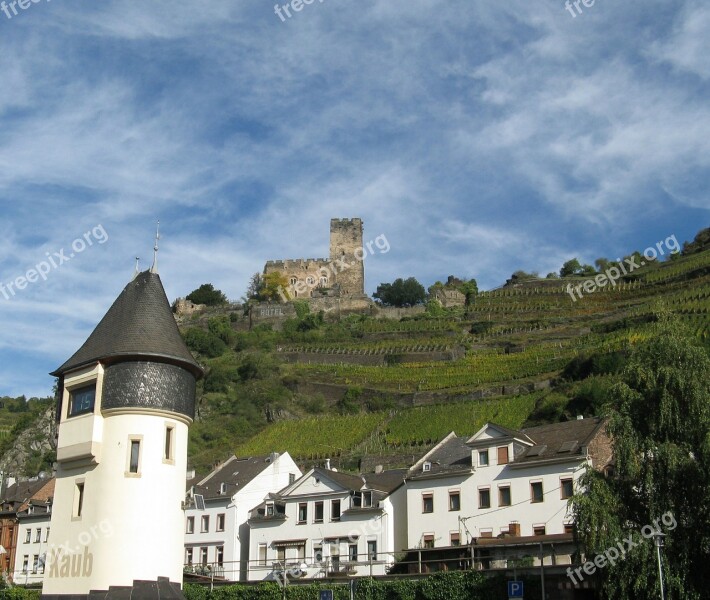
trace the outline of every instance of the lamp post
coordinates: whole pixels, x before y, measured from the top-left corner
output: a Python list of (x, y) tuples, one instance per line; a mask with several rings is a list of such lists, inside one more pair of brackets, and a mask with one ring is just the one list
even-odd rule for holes
[(660, 548), (663, 547), (665, 535), (659, 529), (654, 535), (654, 540), (656, 548), (659, 573), (660, 588), (661, 600), (665, 600), (664, 589), (663, 573)]

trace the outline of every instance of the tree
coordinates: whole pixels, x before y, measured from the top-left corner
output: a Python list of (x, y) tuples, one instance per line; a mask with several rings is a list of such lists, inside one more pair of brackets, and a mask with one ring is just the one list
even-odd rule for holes
[[(692, 242), (685, 242), (683, 245), (682, 255), (687, 256), (710, 248), (710, 228), (705, 228), (697, 234)], [(670, 255), (674, 257), (674, 254)]]
[(227, 304), (227, 298), (225, 294), (219, 290), (215, 289), (212, 284), (206, 283), (190, 293), (186, 298), (195, 304), (202, 304), (208, 306), (217, 306)]
[(597, 272), (595, 268), (590, 265), (584, 265), (580, 264), (577, 258), (574, 258), (564, 263), (560, 271), (560, 277), (573, 277), (578, 276), (590, 277), (596, 275)]
[(411, 277), (405, 280), (401, 278), (396, 279), (393, 283), (383, 283), (378, 286), (376, 291), (372, 296), (385, 306), (408, 307), (423, 304), (426, 297), (426, 290), (415, 278)]
[[(612, 437), (616, 472), (609, 478), (590, 468), (580, 480), (585, 493), (574, 497), (572, 501), (579, 535), (589, 558), (602, 553), (633, 533), (636, 541), (643, 538), (638, 534), (663, 516), (662, 524), (656, 527), (667, 534), (663, 551), (667, 597), (694, 599), (704, 597), (710, 587), (710, 572), (706, 567), (710, 556), (710, 358), (693, 337), (683, 332), (680, 325), (663, 317), (656, 326), (656, 336), (636, 347), (622, 373), (622, 381), (611, 388), (608, 398), (609, 433)], [(660, 597), (654, 542), (647, 540), (632, 549), (619, 561), (599, 571), (608, 598), (623, 599)]]
[(275, 271), (265, 275), (262, 282), (263, 284), (259, 295), (259, 299), (267, 301), (285, 301), (290, 299), (290, 295), (288, 289), (289, 284), (286, 278), (286, 276), (281, 273)]
[(246, 300), (258, 300), (262, 291), (264, 284), (263, 278), (261, 273), (257, 272), (251, 276), (247, 290), (246, 295)]
[(601, 258), (596, 259), (594, 263), (597, 268), (598, 272), (601, 273), (605, 272), (612, 264), (609, 260), (603, 257), (599, 257)]

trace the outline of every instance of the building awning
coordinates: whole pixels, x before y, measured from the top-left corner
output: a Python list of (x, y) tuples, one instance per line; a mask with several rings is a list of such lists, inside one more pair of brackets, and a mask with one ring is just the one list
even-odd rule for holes
[(305, 539), (301, 539), (297, 540), (280, 540), (272, 542), (272, 547), (295, 547), (305, 545), (307, 540)]

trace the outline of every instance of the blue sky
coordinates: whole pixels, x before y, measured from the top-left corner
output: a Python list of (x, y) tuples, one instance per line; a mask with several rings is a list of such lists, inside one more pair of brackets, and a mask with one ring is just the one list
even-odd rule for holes
[(710, 223), (710, 36), (710, 6), (698, 0), (600, 0), (573, 18), (562, 0), (515, 1), (425, 0), (317, 0), (283, 21), (275, 14), (273, 0), (150, 1), (41, 0), (9, 19), (0, 11), (0, 282), (7, 283), (100, 225), (106, 236), (7, 300), (0, 295), (0, 395), (46, 395), (54, 382), (47, 374), (78, 348), (131, 276), (136, 255), (149, 267), (155, 220), (162, 220), (160, 272), (171, 300), (209, 281), (237, 300), (244, 292), (250, 275), (268, 259), (326, 256), (330, 217), (363, 217), (366, 240), (385, 234), (392, 251), (366, 260), (367, 289), (400, 276), (415, 276), (426, 285), (449, 274), (477, 278), (482, 288), (497, 287), (517, 268), (548, 273), (575, 255), (587, 262), (645, 248), (673, 234), (682, 242)]

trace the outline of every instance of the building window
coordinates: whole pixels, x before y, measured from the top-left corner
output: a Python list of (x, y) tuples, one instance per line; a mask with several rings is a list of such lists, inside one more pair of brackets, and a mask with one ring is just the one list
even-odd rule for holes
[(297, 284), (298, 280), (296, 277), (290, 277), (289, 281), (290, 285), (294, 286)]
[(423, 506), (422, 513), (433, 513), (434, 509), (433, 493), (422, 494)]
[(284, 546), (280, 546), (278, 547), (277, 548), (277, 561), (283, 565), (284, 564), (285, 564), (286, 553), (286, 549)]
[(373, 505), (373, 496), (371, 491), (365, 491), (367, 492), (363, 492), (363, 507), (372, 507)]
[(315, 286), (315, 278), (311, 276), (308, 276), (306, 280), (308, 286), (311, 287)]
[(320, 285), (324, 287), (327, 286), (328, 282), (328, 278), (326, 277), (321, 277), (320, 280)]
[(217, 515), (216, 531), (219, 532), (223, 532), (225, 529), (225, 513), (221, 513)]
[(339, 521), (341, 517), (341, 502), (338, 498), (338, 500), (331, 500), (331, 521)]
[(503, 465), (508, 464), (509, 460), (508, 450), (508, 446), (497, 447), (497, 453), (498, 465)]
[(307, 503), (299, 503), (298, 508), (298, 524), (302, 524), (307, 522)]
[(574, 525), (572, 524), (565, 524), (564, 526), (564, 530), (563, 530), (565, 534), (574, 534)]
[(318, 543), (319, 544), (314, 544), (313, 549), (314, 561), (318, 563), (324, 562), (323, 561), (323, 549), (322, 544)]
[(49, 526), (46, 530), (45, 539), (45, 543), (48, 542), (50, 529)]
[(322, 523), (324, 515), (324, 504), (321, 500), (315, 503), (314, 512), (314, 523)]
[(510, 486), (500, 486), (499, 489), (499, 506), (503, 507), (506, 506), (511, 506), (512, 503)]
[(367, 542), (367, 550), (368, 560), (373, 561), (377, 560), (377, 540), (371, 540)]
[(434, 548), (435, 546), (435, 538), (433, 534), (425, 534), (423, 537), (423, 548)]
[(490, 508), (490, 489), (479, 489), (479, 509), (486, 509)]
[(75, 489), (74, 505), (73, 510), (73, 515), (76, 519), (82, 517), (84, 498), (84, 482), (77, 482)]
[(481, 529), (480, 532), (480, 537), (485, 538), (492, 538), (493, 536), (493, 530), (491, 529)]
[(165, 430), (164, 457), (165, 462), (170, 462), (174, 461), (174, 427), (170, 425), (167, 425)]
[(570, 478), (566, 479), (561, 479), (561, 499), (565, 500), (571, 498), (574, 492), (573, 489), (573, 480)]
[(223, 567), (224, 563), (224, 546), (217, 546), (216, 551), (216, 562), (219, 567)]
[(542, 482), (533, 482), (530, 484), (531, 490), (531, 503), (540, 503), (544, 501), (543, 484)]
[(69, 398), (68, 417), (72, 417), (90, 413), (94, 410), (96, 391), (96, 384), (94, 383), (90, 385), (69, 391)]
[(352, 562), (356, 562), (358, 559), (358, 548), (357, 544), (350, 544), (349, 547), (349, 561)]
[(266, 566), (267, 562), (267, 544), (259, 544), (258, 553), (258, 562), (259, 566)]
[(26, 531), (25, 543), (30, 543), (31, 541), (31, 530), (29, 527)]
[(304, 544), (299, 544), (297, 547), (297, 558), (301, 563), (305, 562), (306, 556), (306, 545)]
[(186, 548), (185, 557), (185, 562), (188, 566), (193, 564), (193, 548)]
[(206, 547), (201, 547), (200, 550), (200, 561), (202, 565), (206, 566), (208, 562), (208, 548)]
[(449, 511), (460, 511), (460, 491), (450, 491), (449, 494)]
[(289, 473), (289, 484), (293, 484), (294, 483), (296, 479), (296, 475), (293, 473)]
[(451, 533), (450, 534), (450, 545), (453, 546), (460, 546), (460, 536), (459, 532), (453, 532)]
[(130, 439), (129, 466), (128, 470), (130, 474), (139, 474), (140, 452), (140, 439)]
[(35, 532), (35, 543), (37, 543), (41, 542), (41, 528), (37, 528)]
[(205, 515), (201, 517), (201, 532), (204, 533), (209, 532), (209, 523), (210, 519), (209, 515)]
[(536, 536), (544, 536), (546, 532), (546, 530), (545, 525), (537, 525), (533, 526), (533, 535)]
[(489, 464), (489, 454), (488, 450), (480, 450), (478, 453), (478, 458), (479, 458), (478, 462), (479, 466), (488, 466)]
[(187, 517), (186, 524), (186, 533), (188, 534), (192, 534), (194, 533), (194, 529), (195, 517), (193, 516), (189, 516), (191, 517)]
[(32, 572), (33, 574), (37, 574), (39, 569), (39, 564), (40, 560), (39, 559), (39, 555), (34, 555), (33, 558), (32, 568)]
[(22, 573), (27, 573), (29, 569), (29, 555), (24, 555), (23, 560), (23, 562)]
[(424, 462), (422, 468), (423, 472), (430, 472), (431, 470), (431, 462), (427, 462)]

